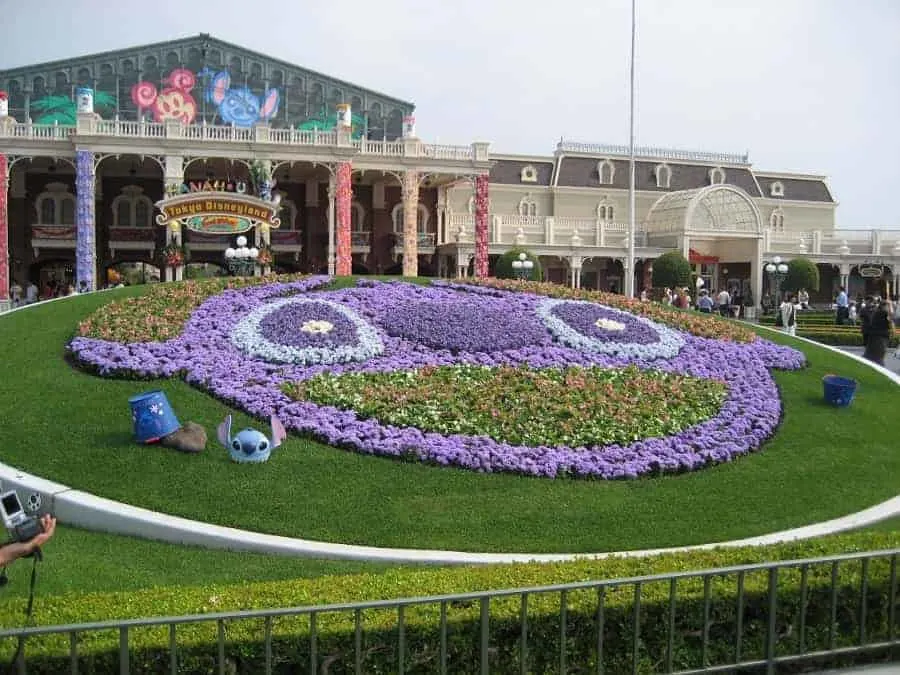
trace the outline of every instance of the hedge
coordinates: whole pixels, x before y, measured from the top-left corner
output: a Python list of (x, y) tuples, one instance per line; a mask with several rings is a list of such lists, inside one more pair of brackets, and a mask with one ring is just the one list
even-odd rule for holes
[[(754, 563), (765, 560), (796, 560), (844, 552), (889, 549), (900, 545), (900, 532), (871, 531), (765, 547), (715, 550), (663, 555), (650, 558), (617, 558), (567, 563), (419, 569), (223, 587), (149, 589), (132, 593), (69, 595), (37, 599), (35, 617), (39, 625), (108, 619), (341, 603), (376, 598), (388, 599), (567, 583), (593, 579), (612, 579)], [(856, 644), (862, 630), (868, 642), (889, 640), (889, 599), (896, 595), (896, 568), (886, 559), (867, 563), (867, 583), (862, 587), (861, 560), (841, 564), (837, 572), (836, 621), (832, 623), (832, 565), (810, 565), (804, 585), (799, 569), (780, 569), (776, 613), (776, 655), (829, 649), (832, 624), (836, 647)], [(747, 572), (743, 582), (743, 613), (738, 613), (736, 577), (708, 577), (707, 588), (701, 578), (678, 580), (672, 657), (675, 670), (734, 662), (737, 620), (742, 621), (741, 661), (765, 658), (769, 601), (767, 572)], [(562, 639), (569, 664), (580, 672), (597, 671), (598, 589), (567, 591), (565, 626), (560, 623), (560, 593), (528, 596), (528, 672), (557, 672)], [(357, 635), (352, 612), (317, 615), (314, 658), (308, 617), (275, 618), (271, 623), (274, 673), (304, 672), (313, 660), (323, 673), (353, 672)], [(608, 673), (631, 672), (634, 631), (634, 585), (607, 588), (603, 596), (603, 666)], [(664, 668), (669, 630), (669, 581), (643, 583), (640, 602), (638, 673), (657, 672)], [(405, 606), (403, 662), (408, 673), (436, 672), (440, 651), (440, 604)], [(397, 610), (361, 611), (360, 640), (363, 673), (385, 673), (399, 670)], [(480, 601), (476, 599), (446, 606), (448, 672), (479, 672)], [(521, 599), (516, 595), (490, 601), (490, 673), (520, 672), (519, 651)], [(225, 622), (227, 671), (238, 673), (261, 673), (265, 664), (264, 622), (260, 619)], [(217, 623), (180, 625), (177, 629), (179, 670), (183, 672), (215, 672)], [(162, 627), (130, 629), (131, 673), (160, 672), (168, 668), (168, 628)], [(118, 672), (118, 631), (79, 635), (79, 672)], [(55, 673), (69, 670), (69, 635), (30, 637), (26, 650), (28, 673)], [(22, 605), (0, 607), (0, 620), (4, 626), (20, 624)], [(14, 645), (6, 639), (0, 658), (11, 658)], [(841, 657), (841, 663), (872, 660), (872, 656)], [(864, 626), (859, 621), (862, 598), (866, 607)], [(707, 614), (703, 597), (711, 598)]]

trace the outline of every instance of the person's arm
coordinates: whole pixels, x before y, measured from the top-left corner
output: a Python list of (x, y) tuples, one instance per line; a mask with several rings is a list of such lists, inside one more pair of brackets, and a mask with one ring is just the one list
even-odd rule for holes
[(52, 537), (55, 531), (56, 519), (46, 513), (41, 519), (43, 531), (28, 542), (12, 542), (0, 547), (0, 566), (5, 566), (20, 558), (25, 557), (32, 554)]

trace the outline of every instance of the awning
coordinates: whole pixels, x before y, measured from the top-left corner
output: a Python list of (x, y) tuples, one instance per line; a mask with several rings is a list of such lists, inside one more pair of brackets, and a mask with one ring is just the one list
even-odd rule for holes
[(704, 255), (693, 249), (689, 249), (689, 262), (693, 264), (714, 264), (719, 262), (719, 257), (715, 256)]

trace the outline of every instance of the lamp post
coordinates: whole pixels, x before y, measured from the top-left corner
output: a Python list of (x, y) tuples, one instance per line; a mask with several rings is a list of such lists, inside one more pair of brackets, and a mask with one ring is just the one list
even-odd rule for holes
[(244, 235), (236, 238), (236, 248), (230, 247), (226, 249), (224, 253), (226, 266), (230, 274), (234, 276), (252, 276), (255, 270), (259, 253), (258, 248), (247, 248), (247, 239)]
[(512, 267), (517, 277), (520, 281), (524, 281), (530, 278), (532, 269), (534, 265), (532, 261), (528, 259), (527, 254), (523, 252), (519, 254), (518, 259), (512, 261)]
[(780, 302), (780, 287), (782, 282), (788, 271), (788, 266), (783, 262), (779, 256), (775, 256), (772, 261), (764, 266), (764, 269), (770, 277), (770, 287), (774, 288), (774, 292), (776, 299), (776, 303)]
[(631, 41), (630, 64), (630, 79), (629, 94), (630, 98), (629, 123), (629, 231), (627, 243), (626, 273), (625, 280), (625, 296), (634, 298), (634, 266), (635, 258), (636, 200), (635, 196), (636, 190), (635, 184), (636, 176), (635, 147), (635, 53), (636, 31), (636, 0), (632, 0), (631, 7)]

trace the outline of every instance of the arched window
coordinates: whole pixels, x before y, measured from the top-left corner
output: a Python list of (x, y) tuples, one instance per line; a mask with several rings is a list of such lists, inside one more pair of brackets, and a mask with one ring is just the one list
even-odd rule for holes
[(279, 213), (279, 217), (281, 221), (280, 229), (287, 230), (291, 230), (295, 229), (297, 217), (297, 208), (294, 202), (288, 199), (282, 199), (280, 203), (281, 209)]
[(358, 201), (353, 201), (351, 207), (351, 230), (354, 232), (367, 232), (369, 231), (366, 226), (366, 213), (364, 208)]
[(152, 223), (153, 205), (151, 201), (143, 192), (143, 188), (133, 185), (123, 187), (121, 193), (112, 201), (113, 221), (113, 227), (151, 227)]
[(769, 225), (770, 229), (777, 232), (784, 232), (784, 214), (782, 208), (776, 208), (770, 213)]
[(782, 182), (777, 181), (772, 183), (770, 187), (770, 196), (775, 197), (784, 197), (784, 186)]
[(39, 225), (75, 225), (75, 197), (70, 193), (67, 185), (62, 183), (51, 183), (46, 186), (46, 191), (38, 195), (35, 203)]
[(660, 164), (655, 167), (655, 174), (657, 187), (666, 189), (670, 188), (671, 174), (671, 168), (665, 164)]
[(610, 185), (614, 183), (615, 168), (614, 164), (608, 159), (605, 159), (598, 163), (598, 169), (599, 183), (605, 185)]
[(520, 200), (518, 207), (518, 214), (521, 216), (537, 216), (537, 205), (529, 193)]
[[(392, 213), (392, 220), (395, 233), (402, 233), (404, 229), (404, 218), (403, 205), (402, 202), (394, 206)], [(418, 207), (418, 216), (417, 231), (420, 233), (428, 233), (429, 212), (426, 206), (419, 202)]]
[(520, 174), (520, 182), (527, 183), (537, 183), (537, 172), (534, 166), (529, 165), (522, 168)]
[(603, 222), (614, 222), (615, 214), (615, 208), (613, 204), (609, 203), (608, 199), (604, 197), (604, 200), (599, 203), (596, 211), (597, 215), (597, 219)]
[(709, 181), (711, 185), (724, 184), (725, 182), (725, 171), (719, 167), (715, 167), (709, 170)]

